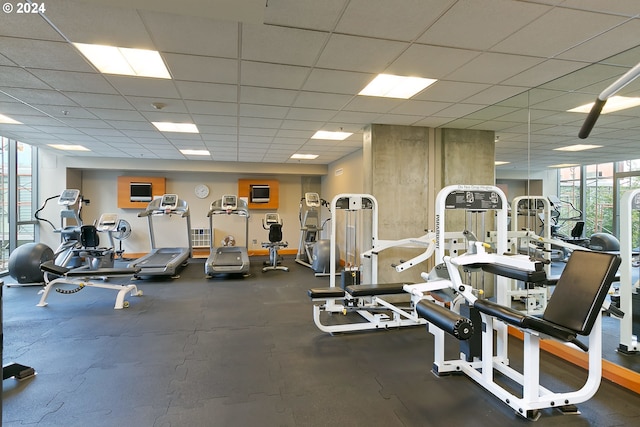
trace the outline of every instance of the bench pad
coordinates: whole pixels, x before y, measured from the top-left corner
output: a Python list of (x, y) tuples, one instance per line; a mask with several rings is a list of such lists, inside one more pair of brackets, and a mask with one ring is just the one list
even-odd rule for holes
[(474, 302), (474, 307), (481, 312), (501, 320), (509, 324), (520, 328), (533, 330), (565, 342), (570, 342), (574, 344), (585, 351), (589, 348), (577, 340), (577, 332), (537, 317), (527, 315), (510, 307), (503, 306), (489, 300), (483, 299), (479, 299)]
[(376, 285), (350, 285), (344, 288), (352, 297), (372, 297), (378, 295), (382, 295), (405, 294), (404, 285), (409, 283), (404, 282), (402, 283), (380, 283)]
[(45, 272), (52, 273), (60, 276), (75, 277), (91, 277), (114, 276), (132, 275), (137, 273), (141, 270), (139, 267), (133, 268), (103, 268), (91, 270), (85, 269), (72, 269), (54, 264), (53, 261), (48, 261), (40, 265), (40, 269)]
[(314, 299), (339, 298), (343, 298), (345, 296), (345, 292), (341, 288), (335, 287), (327, 287), (325, 288), (313, 288), (308, 290), (308, 296)]
[[(508, 266), (497, 264), (482, 264), (481, 267), (483, 271), (521, 281), (527, 283), (544, 283), (547, 279), (545, 271), (543, 270), (532, 271), (522, 270)], [(536, 268), (540, 265), (541, 268), (543, 264), (536, 264)]]

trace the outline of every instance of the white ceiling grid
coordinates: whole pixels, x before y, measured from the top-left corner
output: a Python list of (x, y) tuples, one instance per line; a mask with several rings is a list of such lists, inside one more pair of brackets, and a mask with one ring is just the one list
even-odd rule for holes
[[(33, 144), (70, 143), (84, 145), (92, 151), (67, 155), (199, 160), (203, 157), (181, 155), (180, 149), (208, 149), (214, 161), (287, 163), (295, 152), (320, 155), (309, 163), (328, 164), (362, 147), (362, 130), (371, 123), (494, 130), (499, 135), (495, 158), (512, 163), (500, 167), (543, 169), (555, 163), (605, 161), (640, 158), (640, 145), (635, 141), (640, 127), (639, 108), (602, 116), (588, 141), (605, 147), (591, 152), (559, 153), (551, 149), (580, 142), (576, 137), (585, 115), (565, 111), (594, 100), (597, 94), (640, 59), (640, 3), (635, 0), (604, 2), (600, 0), (288, 0), (193, 0), (178, 2), (166, 0), (60, 0), (45, 3), (47, 9), (43, 16), (0, 13), (0, 113), (24, 123), (20, 125), (0, 124), (0, 134)], [(85, 60), (70, 42), (93, 43), (159, 50), (170, 72), (172, 80), (102, 75)], [(382, 72), (435, 78), (439, 81), (409, 100), (366, 97), (356, 95), (377, 74)], [(159, 133), (151, 121), (194, 122), (201, 134)], [(355, 133), (342, 142), (309, 139), (318, 130), (342, 130)], [(639, 95), (640, 83), (635, 82), (624, 89), (624, 96)]]

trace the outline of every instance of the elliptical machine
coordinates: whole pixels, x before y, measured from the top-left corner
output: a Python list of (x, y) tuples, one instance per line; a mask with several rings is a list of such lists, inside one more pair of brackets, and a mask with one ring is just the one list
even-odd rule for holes
[[(300, 232), (300, 237), (298, 251), (296, 255), (295, 262), (310, 268), (314, 271), (316, 276), (324, 276), (329, 275), (331, 258), (330, 256), (331, 242), (329, 239), (319, 239), (321, 233), (324, 229), (325, 224), (332, 218), (330, 217), (320, 224), (320, 211), (323, 206), (330, 212), (330, 204), (325, 200), (320, 198), (319, 193), (307, 192), (300, 201), (299, 210)], [(304, 212), (303, 217), (303, 208), (306, 208)]]

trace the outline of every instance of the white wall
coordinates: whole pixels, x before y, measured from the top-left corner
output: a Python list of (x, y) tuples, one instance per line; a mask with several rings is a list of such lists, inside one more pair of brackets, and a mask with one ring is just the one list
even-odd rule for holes
[[(496, 171), (496, 179), (499, 180), (503, 179), (506, 180), (538, 180), (542, 181), (543, 189), (543, 196), (557, 195), (558, 181), (558, 174), (556, 169), (549, 169), (544, 171), (527, 173), (527, 171), (509, 170), (500, 170), (499, 167)], [(511, 194), (508, 198), (512, 198)], [(518, 195), (524, 195), (523, 193)]]

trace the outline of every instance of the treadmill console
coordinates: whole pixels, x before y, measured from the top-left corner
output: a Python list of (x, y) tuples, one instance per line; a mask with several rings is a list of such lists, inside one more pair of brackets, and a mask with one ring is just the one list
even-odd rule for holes
[(311, 208), (320, 206), (320, 198), (318, 193), (308, 192), (306, 193), (305, 194), (305, 200), (307, 207), (311, 207)]
[(222, 209), (225, 210), (229, 211), (236, 210), (237, 208), (237, 196), (235, 195), (223, 195), (222, 200)]
[(176, 209), (178, 202), (178, 196), (175, 194), (165, 194), (164, 196), (163, 194), (160, 204), (160, 209), (167, 211)]
[(71, 206), (75, 204), (78, 200), (80, 193), (79, 189), (65, 189), (58, 199), (58, 205), (63, 206)]

